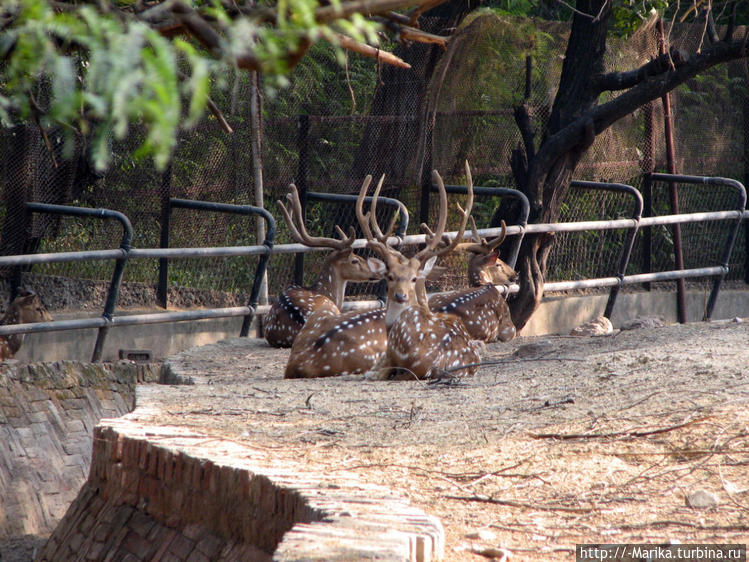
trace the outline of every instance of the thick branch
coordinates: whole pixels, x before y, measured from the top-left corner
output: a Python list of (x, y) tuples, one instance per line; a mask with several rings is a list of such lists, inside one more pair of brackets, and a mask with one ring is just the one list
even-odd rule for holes
[(378, 60), (378, 61), (402, 68), (411, 68), (411, 65), (391, 53), (356, 41), (349, 37), (339, 34), (337, 37), (341, 47)]
[(720, 40), (719, 35), (716, 29), (715, 22), (713, 16), (712, 9), (705, 9), (706, 25), (706, 31), (709, 42), (712, 44), (718, 43)]
[(724, 41), (731, 41), (733, 38), (733, 34), (735, 30), (736, 20), (737, 2), (733, 0), (730, 4), (731, 8), (731, 12), (729, 17), (729, 21), (725, 32)]
[(622, 72), (614, 72), (603, 75), (597, 80), (598, 92), (621, 90), (631, 88), (651, 77), (662, 73), (674, 67), (683, 64), (687, 58), (687, 53), (673, 47), (668, 54), (661, 55), (642, 66), (634, 70)]
[(674, 70), (667, 70), (661, 74), (649, 77), (611, 101), (595, 107), (547, 138), (539, 150), (530, 170), (529, 185), (543, 181), (544, 171), (549, 169), (552, 163), (562, 155), (579, 147), (585, 143), (586, 131), (592, 121), (594, 134), (598, 135), (617, 121), (649, 102), (659, 98), (705, 70), (722, 63), (747, 57), (745, 40), (735, 40), (730, 42), (722, 42), (715, 44), (679, 63)]
[(535, 152), (534, 133), (532, 127), (530, 116), (528, 110), (527, 105), (524, 103), (517, 106), (514, 110), (514, 118), (522, 137), (524, 145), (526, 156), (528, 160), (532, 160), (535, 156)]

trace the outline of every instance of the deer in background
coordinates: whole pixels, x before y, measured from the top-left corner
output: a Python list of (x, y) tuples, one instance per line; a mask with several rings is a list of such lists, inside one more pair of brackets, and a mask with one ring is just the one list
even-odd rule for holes
[(340, 239), (310, 236), (305, 227), (299, 196), (296, 187), (291, 183), (287, 196), (289, 209), (281, 201), (277, 201), (292, 236), (296, 241), (309, 247), (324, 247), (334, 249), (324, 261), (320, 275), (314, 285), (308, 288), (292, 286), (282, 292), (266, 316), (264, 326), (264, 335), (270, 345), (276, 347), (290, 347), (301, 329), (313, 312), (326, 312), (334, 316), (339, 314), (344, 300), (346, 284), (350, 281), (355, 282), (378, 281), (384, 276), (385, 264), (376, 258), (364, 258), (356, 255), (351, 247), (356, 237), (352, 227), (348, 236), (336, 225)]
[[(52, 321), (53, 318), (41, 301), (40, 297), (34, 292), (22, 289), (19, 295), (11, 303), (8, 309), (0, 320), (0, 325), (22, 324), (31, 323)], [(18, 352), (24, 341), (25, 334), (0, 335), (0, 361), (11, 358)]]
[(505, 342), (515, 338), (516, 332), (505, 297), (497, 289), (495, 285), (503, 285), (516, 281), (517, 273), (507, 264), (498, 258), (498, 247), (506, 238), (506, 223), (502, 221), (502, 233), (490, 242), (479, 236), (474, 219), (471, 215), (473, 242), (458, 244), (455, 250), (470, 253), (468, 268), (468, 280), (471, 287), (453, 292), (434, 295), (429, 298), (429, 307), (433, 312), (454, 314), (462, 319), (466, 329), (473, 339), (489, 342), (498, 340)]
[[(335, 317), (326, 313), (315, 314), (301, 331), (292, 348), (285, 374), (285, 378), (319, 377), (367, 372), (390, 355), (390, 330), (402, 323), (400, 317), (416, 307), (425, 319), (423, 325), (402, 326), (412, 332), (416, 329), (427, 329), (418, 346), (411, 349), (412, 356), (428, 358), (432, 363), (414, 376), (426, 376), (433, 366), (454, 365), (463, 361), (475, 363), (477, 359), (475, 346), (471, 345), (460, 320), (451, 315), (434, 315), (427, 310), (425, 297), (417, 300), (417, 282), (422, 282), (432, 269), (437, 258), (452, 252), (462, 238), (472, 203), (473, 194), (471, 189), (466, 212), (459, 208), (463, 215), (458, 235), (448, 246), (437, 247), (445, 230), (447, 219), (447, 195), (441, 178), (435, 170), (433, 175), (440, 192), (440, 206), (435, 235), (428, 239), (426, 246), (410, 258), (387, 244), (387, 240), (393, 233), (396, 216), (384, 234), (376, 220), (377, 201), (384, 179), (384, 175), (376, 187), (369, 211), (365, 214), (362, 206), (372, 178), (368, 175), (362, 186), (356, 206), (356, 212), (359, 225), (367, 241), (367, 247), (378, 253), (386, 265), (387, 308), (359, 313), (350, 313)], [(383, 363), (383, 371), (399, 366)], [(434, 345), (436, 353), (429, 350)]]

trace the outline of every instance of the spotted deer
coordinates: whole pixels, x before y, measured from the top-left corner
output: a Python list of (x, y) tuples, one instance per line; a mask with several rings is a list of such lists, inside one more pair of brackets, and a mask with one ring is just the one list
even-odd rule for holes
[(429, 375), (434, 368), (443, 369), (478, 360), (476, 343), (471, 342), (459, 318), (452, 315), (431, 313), (427, 306), (424, 283), (438, 257), (446, 255), (453, 251), (462, 238), (473, 201), (473, 191), (469, 190), (465, 211), (458, 205), (461, 221), (457, 236), (449, 244), (438, 247), (447, 222), (447, 195), (441, 178), (435, 170), (433, 175), (440, 197), (439, 212), (435, 231), (421, 250), (410, 258), (386, 243), (394, 228), (395, 217), (384, 234), (376, 221), (376, 207), (384, 176), (377, 184), (368, 213), (363, 212), (363, 203), (372, 178), (367, 176), (362, 186), (356, 206), (357, 221), (367, 241), (367, 247), (379, 254), (386, 266), (387, 308), (334, 318), (327, 314), (315, 315), (300, 333), (292, 348), (285, 376), (291, 378), (326, 376), (375, 370), (378, 378), (407, 366), (409, 376), (421, 378)]
[[(25, 290), (21, 290), (20, 294), (13, 300), (6, 312), (0, 320), (0, 325), (22, 324), (31, 323), (52, 321), (53, 318), (46, 308), (37, 294), (31, 291)], [(18, 352), (24, 340), (24, 334), (0, 335), (0, 361), (11, 358)]]
[(287, 197), (289, 204), (288, 209), (281, 201), (277, 202), (293, 238), (309, 247), (326, 247), (334, 249), (326, 258), (323, 264), (321, 273), (313, 286), (309, 287), (292, 286), (284, 290), (273, 304), (265, 319), (264, 334), (268, 343), (275, 347), (290, 347), (304, 324), (313, 312), (327, 312), (334, 316), (339, 314), (344, 299), (347, 282), (379, 281), (385, 273), (385, 265), (381, 260), (374, 258), (364, 258), (356, 255), (351, 247), (356, 237), (352, 228), (348, 236), (336, 225), (340, 239), (310, 236), (304, 225), (301, 205), (296, 187), (291, 183)]
[(363, 204), (372, 179), (367, 175), (362, 185), (356, 205), (356, 214), (359, 225), (367, 241), (367, 247), (379, 254), (385, 264), (387, 288), (387, 307), (364, 312), (350, 312), (338, 316), (326, 311), (315, 313), (300, 332), (292, 347), (284, 378), (305, 378), (360, 373), (368, 371), (385, 356), (387, 348), (388, 330), (397, 320), (401, 313), (417, 303), (415, 286), (418, 278), (427, 276), (439, 254), (444, 255), (451, 251), (462, 237), (462, 232), (450, 245), (437, 249), (440, 239), (445, 229), (447, 217), (447, 200), (444, 185), (438, 174), (434, 172), (440, 191), (440, 211), (436, 229), (438, 235), (431, 238), (426, 246), (412, 257), (407, 257), (387, 244), (387, 240), (392, 234), (397, 216), (393, 218), (385, 234), (380, 228), (376, 219), (377, 200), (384, 180), (383, 176), (376, 187), (368, 212), (364, 212)]
[[(416, 379), (430, 378), (440, 372), (451, 371), (457, 376), (475, 374), (480, 357), (480, 344), (469, 332), (460, 315), (449, 312), (436, 311), (430, 308), (425, 287), (426, 275), (422, 274), (414, 281), (416, 304), (403, 311), (389, 330), (385, 359), (374, 374), (375, 378)], [(434, 179), (440, 189), (440, 220), (436, 231), (432, 232), (423, 224), (422, 229), (428, 232), (426, 248), (422, 252), (427, 251), (429, 256), (442, 257), (452, 252), (460, 245), (473, 203), (473, 186), (470, 168), (466, 161), (467, 198), (465, 211), (458, 205), (461, 221), (456, 237), (440, 249), (436, 244), (443, 234), (447, 208), (446, 193), (437, 174)], [(454, 310), (459, 311), (460, 306), (455, 306)]]
[(501, 294), (495, 285), (514, 282), (517, 278), (516, 272), (507, 264), (498, 258), (497, 249), (506, 236), (506, 224), (502, 221), (503, 232), (490, 242), (479, 236), (473, 217), (470, 217), (474, 242), (458, 244), (455, 250), (470, 253), (468, 268), (468, 280), (471, 287), (453, 292), (434, 295), (429, 298), (429, 307), (433, 312), (454, 314), (462, 320), (466, 329), (473, 339), (489, 342), (498, 340), (505, 342), (515, 338), (516, 332), (505, 297)]

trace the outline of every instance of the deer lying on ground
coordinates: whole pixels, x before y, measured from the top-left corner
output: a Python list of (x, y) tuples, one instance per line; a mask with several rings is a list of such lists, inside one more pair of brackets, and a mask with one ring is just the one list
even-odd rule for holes
[[(452, 371), (457, 376), (475, 374), (480, 357), (479, 352), (481, 346), (469, 332), (464, 322), (467, 316), (433, 310), (428, 301), (425, 287), (426, 275), (422, 273), (415, 281), (415, 291), (416, 305), (402, 312), (389, 331), (386, 356), (378, 372), (374, 373), (376, 378), (423, 379), (445, 371)], [(437, 241), (441, 239), (446, 224), (447, 202), (444, 186), (438, 174), (434, 172), (434, 179), (438, 186), (440, 195), (440, 215), (435, 233), (422, 224), (422, 229), (428, 232), (426, 248), (422, 252), (429, 256), (443, 257), (451, 253), (460, 245), (473, 203), (473, 185), (469, 165), (466, 161), (467, 197), (465, 210), (457, 205), (461, 218), (460, 225), (455, 238), (442, 248), (437, 247)], [(472, 299), (462, 301), (456, 299), (452, 308), (459, 312), (466, 303), (470, 303)]]
[[(459, 210), (463, 213), (458, 235), (447, 247), (437, 248), (446, 227), (447, 215), (447, 197), (442, 179), (434, 172), (440, 195), (440, 209), (436, 231), (424, 247), (412, 257), (406, 257), (399, 251), (386, 244), (394, 229), (395, 217), (384, 234), (376, 221), (376, 206), (384, 175), (376, 188), (369, 211), (364, 213), (362, 205), (372, 178), (368, 176), (363, 183), (356, 206), (357, 219), (367, 241), (367, 246), (379, 254), (386, 266), (387, 308), (361, 313), (350, 313), (335, 317), (327, 313), (316, 314), (304, 327), (292, 347), (285, 374), (286, 378), (314, 377), (366, 372), (384, 360), (382, 372), (388, 372), (408, 361), (422, 360), (424, 367), (411, 376), (426, 377), (433, 367), (455, 366), (464, 362), (475, 363), (478, 357), (460, 320), (451, 315), (436, 315), (428, 311), (425, 297), (417, 301), (417, 281), (423, 281), (431, 270), (437, 258), (452, 252), (462, 238), (472, 204), (473, 194), (470, 189), (468, 211)], [(391, 349), (389, 331), (399, 324), (399, 333), (411, 332), (415, 329), (423, 330), (423, 334), (414, 336), (420, 343), (408, 350), (408, 357), (402, 361), (400, 345), (406, 342), (405, 336), (397, 340), (399, 346)], [(409, 327), (399, 319), (413, 309), (419, 310), (414, 317), (417, 323)], [(393, 362), (386, 361), (392, 354)]]
[(462, 319), (466, 329), (473, 339), (489, 342), (498, 340), (505, 342), (514, 339), (516, 332), (505, 297), (497, 289), (495, 285), (511, 283), (517, 279), (517, 274), (510, 266), (498, 258), (498, 247), (503, 241), (506, 235), (506, 224), (502, 221), (503, 232), (490, 242), (479, 236), (473, 217), (470, 217), (473, 233), (473, 242), (457, 244), (456, 250), (470, 253), (468, 272), (469, 288), (435, 295), (429, 298), (429, 307), (433, 312), (454, 314)]
[[(19, 295), (13, 300), (5, 314), (0, 320), (0, 325), (22, 324), (31, 323), (52, 321), (53, 317), (46, 309), (38, 295), (34, 292), (22, 289)], [(0, 335), (0, 361), (11, 358), (18, 352), (24, 340), (25, 334)]]
[(304, 224), (301, 205), (296, 187), (291, 183), (287, 197), (289, 201), (289, 209), (281, 201), (277, 202), (292, 235), (298, 242), (309, 247), (328, 247), (334, 249), (324, 261), (320, 275), (314, 285), (308, 288), (292, 286), (282, 292), (266, 316), (264, 326), (265, 338), (270, 345), (276, 347), (290, 347), (304, 324), (313, 312), (327, 312), (334, 316), (339, 314), (344, 298), (347, 281), (356, 282), (377, 281), (383, 278), (385, 270), (385, 263), (375, 258), (364, 258), (356, 255), (351, 247), (355, 239), (353, 228), (348, 236), (336, 225), (340, 239), (309, 236)]

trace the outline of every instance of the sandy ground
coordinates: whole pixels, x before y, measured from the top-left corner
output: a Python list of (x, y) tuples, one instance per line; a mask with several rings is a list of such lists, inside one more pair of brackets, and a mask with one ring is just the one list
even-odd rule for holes
[[(270, 455), (335, 475), (341, 470), (390, 487), (424, 510), (441, 518), (447, 535), (446, 560), (481, 561), (509, 553), (514, 560), (571, 560), (577, 543), (749, 542), (749, 324), (746, 320), (634, 329), (608, 336), (521, 338), (505, 344), (489, 344), (482, 357), (485, 364), (475, 377), (450, 381), (367, 381), (355, 376), (309, 380), (282, 380), (288, 351), (269, 348), (262, 340), (237, 338), (183, 352), (170, 360), (175, 372), (195, 377), (196, 385), (155, 385), (146, 391), (160, 413), (144, 416), (154, 423), (185, 426), (263, 449)], [(713, 506), (692, 507), (687, 498), (702, 491)]]

